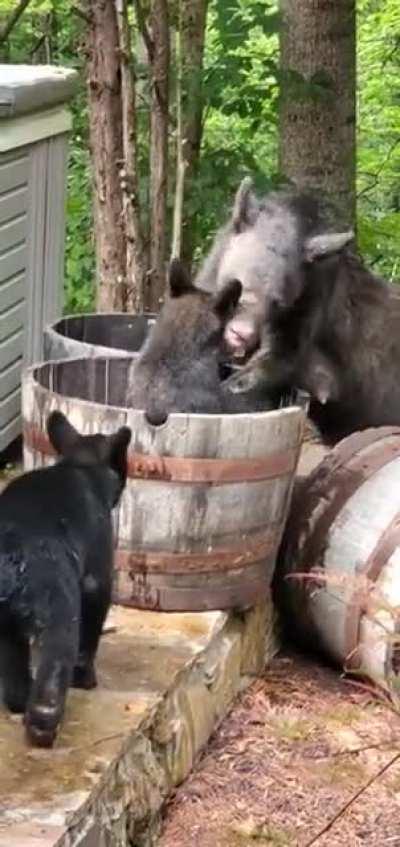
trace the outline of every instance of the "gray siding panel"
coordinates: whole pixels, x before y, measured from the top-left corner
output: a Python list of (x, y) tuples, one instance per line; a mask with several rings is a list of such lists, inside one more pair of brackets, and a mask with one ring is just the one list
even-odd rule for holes
[[(17, 332), (19, 332), (24, 329), (24, 326), (26, 314), (26, 304), (24, 300), (13, 307), (0, 313), (0, 342), (12, 336)], [(0, 290), (0, 303), (1, 301), (1, 288)], [(3, 365), (8, 365), (8, 362)]]
[(26, 318), (26, 287), (25, 272), (27, 260), (27, 244), (29, 189), (31, 166), (29, 151), (25, 148), (0, 155), (0, 451), (5, 449), (12, 440), (20, 433), (21, 423), (20, 405), (21, 401), (20, 381), (24, 347)]
[(20, 357), (11, 364), (0, 373), (0, 400), (4, 399), (19, 387), (21, 380), (21, 368), (22, 358)]
[(22, 366), (40, 360), (43, 354), (43, 331), (45, 326), (61, 317), (63, 298), (63, 272), (65, 229), (65, 196), (67, 153), (67, 134), (62, 134), (0, 155), (0, 452), (19, 434), (21, 425), (20, 404), (20, 383)]
[(21, 389), (19, 385), (18, 388), (9, 395), (4, 400), (0, 401), (0, 427), (3, 428), (11, 421), (15, 419), (21, 413)]
[(0, 360), (2, 368), (6, 368), (10, 363), (21, 357), (23, 348), (24, 334), (23, 329), (20, 332), (10, 336), (0, 343)]
[(0, 430), (0, 452), (4, 450), (19, 436), (21, 432), (22, 424), (21, 414), (19, 413), (14, 420), (10, 421), (4, 428)]
[[(1, 308), (3, 311), (9, 309), (16, 304), (25, 298), (25, 272), (17, 275), (1, 285), (0, 288), (0, 298)], [(0, 364), (0, 370), (1, 368), (1, 362)]]
[(19, 160), (29, 155), (29, 146), (21, 147), (16, 149), (7, 151), (7, 152), (0, 153), (0, 166), (9, 162), (14, 162)]
[[(22, 272), (26, 268), (27, 252), (26, 242), (13, 247), (2, 254), (0, 254), (0, 283)], [(2, 308), (1, 299), (1, 287), (0, 290), (0, 312)]]
[(27, 322), (26, 283), (26, 266), (28, 259), (27, 247), (29, 192), (31, 165), (29, 149), (23, 148), (0, 156), (0, 450), (4, 448), (4, 439), (11, 434), (14, 438), (20, 425), (20, 383)]
[(26, 240), (27, 228), (27, 217), (26, 213), (24, 213), (6, 222), (7, 223), (0, 224), (0, 254), (8, 250), (13, 246)]
[(28, 187), (25, 186), (0, 196), (0, 225), (5, 223), (16, 217), (26, 213), (28, 206)]
[(0, 193), (2, 194), (26, 184), (29, 177), (29, 157), (26, 155), (21, 158), (16, 159), (13, 161), (4, 162), (0, 157)]

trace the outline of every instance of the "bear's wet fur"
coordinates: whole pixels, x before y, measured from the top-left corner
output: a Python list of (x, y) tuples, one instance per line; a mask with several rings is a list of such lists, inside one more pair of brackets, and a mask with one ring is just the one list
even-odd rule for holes
[[(113, 557), (113, 536), (111, 512), (121, 496), (127, 477), (127, 450), (131, 435), (130, 429), (124, 426), (111, 436), (100, 434), (81, 436), (61, 412), (52, 412), (47, 421), (48, 438), (60, 458), (55, 465), (26, 473), (11, 482), (0, 496), (0, 673), (5, 704), (12, 712), (23, 713), (28, 740), (35, 745), (49, 748), (53, 745), (64, 710), (67, 692), (70, 686), (88, 689), (96, 687), (94, 662), (102, 629), (111, 601)], [(31, 648), (37, 652), (37, 670), (33, 678)]]

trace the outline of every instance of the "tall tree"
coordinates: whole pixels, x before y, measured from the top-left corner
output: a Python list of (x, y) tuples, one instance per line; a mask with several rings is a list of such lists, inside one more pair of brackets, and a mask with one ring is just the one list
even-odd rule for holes
[(121, 83), (119, 51), (119, 39), (116, 13), (113, 0), (88, 0), (86, 7), (88, 21), (86, 37), (90, 140), (94, 188), (93, 199), (94, 222), (96, 237), (96, 304), (99, 311), (124, 310), (126, 297), (125, 285), (126, 253), (126, 242), (123, 221), (122, 196), (120, 185), (120, 171), (123, 160)]
[(281, 30), (280, 167), (281, 172), (298, 186), (321, 190), (334, 201), (339, 213), (341, 224), (355, 224), (355, 157), (356, 134), (355, 113), (356, 109), (355, 76), (356, 51), (355, 38), (355, 23), (356, 17), (355, 0), (281, 0), (282, 25)]
[(202, 132), (203, 97), (202, 73), (208, 0), (180, 0), (177, 45), (177, 111), (178, 115), (177, 128), (176, 185), (174, 217), (173, 252), (184, 260), (189, 268), (191, 264), (194, 244), (195, 219), (190, 206), (189, 198), (198, 169)]
[(152, 311), (158, 311), (163, 296), (165, 280), (167, 221), (169, 131), (169, 94), (170, 46), (168, 4), (167, 0), (152, 0), (148, 22), (146, 21), (140, 0), (136, 0), (135, 7), (138, 24), (144, 42), (146, 46), (150, 81), (150, 151), (149, 155), (150, 187), (149, 198), (150, 202), (149, 263), (145, 299), (145, 307)]
[(138, 198), (136, 155), (135, 88), (131, 50), (131, 35), (128, 21), (127, 0), (87, 0), (85, 10), (87, 21), (86, 43), (90, 138), (94, 189), (93, 209), (96, 238), (96, 306), (99, 311), (125, 310), (140, 311), (143, 307), (143, 282), (144, 276)]
[(127, 0), (115, 0), (119, 38), (119, 51), (121, 82), (122, 140), (122, 157), (120, 175), (121, 179), (122, 201), (126, 253), (125, 260), (125, 284), (126, 309), (135, 313), (143, 311), (144, 303), (144, 287), (145, 273), (140, 215), (139, 198), (137, 151), (136, 112), (136, 91), (131, 44), (131, 35), (128, 18)]

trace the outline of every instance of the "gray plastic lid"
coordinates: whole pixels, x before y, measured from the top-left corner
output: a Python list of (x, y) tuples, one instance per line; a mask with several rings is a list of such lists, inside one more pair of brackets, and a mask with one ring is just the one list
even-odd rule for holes
[(12, 65), (0, 64), (0, 118), (7, 118), (48, 108), (67, 101), (73, 96), (77, 88), (78, 74), (75, 70), (43, 65)]

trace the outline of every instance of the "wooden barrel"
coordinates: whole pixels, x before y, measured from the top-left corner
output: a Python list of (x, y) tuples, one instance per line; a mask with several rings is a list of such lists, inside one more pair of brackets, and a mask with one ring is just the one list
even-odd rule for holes
[(114, 356), (131, 355), (138, 352), (146, 339), (149, 328), (156, 321), (156, 315), (152, 313), (145, 313), (137, 316), (133, 316), (125, 313), (113, 313), (109, 314), (88, 314), (67, 316), (53, 324), (46, 327), (44, 334), (44, 361), (71, 358), (106, 356)]
[(100, 357), (47, 363), (27, 370), (23, 383), (23, 423), (25, 468), (30, 469), (52, 462), (52, 452), (44, 430), (49, 412), (59, 408), (82, 433), (111, 432), (125, 423), (132, 428), (127, 486), (115, 517), (117, 548), (114, 593), (115, 602), (139, 608), (169, 611), (198, 611), (250, 606), (268, 592), (289, 504), (304, 429), (304, 411), (297, 406), (266, 413), (231, 415), (172, 414), (158, 429), (147, 423), (143, 412), (124, 408), (129, 359)]
[(378, 682), (391, 685), (400, 671), (400, 651), (396, 636), (400, 629), (400, 427), (382, 427), (356, 433), (340, 442), (323, 460), (309, 476), (296, 481), (290, 512), (279, 553), (276, 576), (277, 594), (282, 604), (285, 620), (292, 633), (307, 644), (321, 649), (347, 670), (361, 673)]

